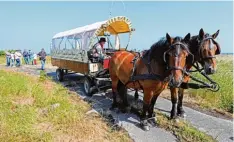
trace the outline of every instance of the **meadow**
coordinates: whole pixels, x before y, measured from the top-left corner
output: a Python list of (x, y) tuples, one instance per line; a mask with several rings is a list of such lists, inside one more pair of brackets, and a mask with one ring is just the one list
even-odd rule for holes
[[(220, 90), (217, 92), (212, 92), (206, 89), (196, 89), (198, 90), (193, 89), (189, 89), (188, 94), (187, 102), (192, 101), (199, 105), (199, 106), (210, 109), (215, 109), (231, 113), (233, 113), (233, 55), (219, 55), (221, 56), (217, 56), (217, 72), (214, 74), (209, 76), (220, 85)], [(195, 73), (193, 74), (197, 77), (202, 78), (201, 74)], [(203, 80), (206, 81), (208, 80)]]
[(7, 141), (11, 142), (18, 141), (109, 141), (131, 141), (131, 140), (126, 132), (122, 130), (113, 130), (102, 117), (95, 113), (87, 114), (87, 112), (91, 109), (90, 105), (85, 102), (75, 94), (69, 91), (61, 85), (57, 84), (52, 81), (42, 72), (40, 77), (30, 76), (23, 73), (18, 73), (8, 70), (0, 70), (0, 141)]

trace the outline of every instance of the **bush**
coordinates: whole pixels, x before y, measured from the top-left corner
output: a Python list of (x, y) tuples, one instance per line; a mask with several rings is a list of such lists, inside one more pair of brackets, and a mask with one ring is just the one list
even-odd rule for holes
[(0, 51), (0, 56), (1, 56), (5, 55), (5, 51), (1, 50)]

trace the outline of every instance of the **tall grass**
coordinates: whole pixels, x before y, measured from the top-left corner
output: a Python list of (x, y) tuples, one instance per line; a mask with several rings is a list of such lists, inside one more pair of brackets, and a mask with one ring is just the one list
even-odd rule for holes
[(86, 115), (86, 112), (90, 109), (89, 105), (76, 96), (71, 94), (67, 89), (47, 79), (44, 73), (41, 73), (42, 77), (40, 78), (33, 77), (19, 73), (0, 70), (0, 141), (66, 141), (130, 141), (130, 140), (126, 133), (121, 131), (113, 131), (103, 122), (101, 117), (96, 116), (94, 117)]
[[(189, 90), (190, 94), (190, 97), (194, 98), (198, 104), (199, 104), (204, 107), (211, 108), (215, 108), (225, 110), (223, 111), (233, 112), (233, 56), (231, 55), (229, 56), (225, 55), (221, 55), (217, 58), (217, 62), (218, 68), (217, 73), (209, 76), (220, 85), (220, 90), (217, 92), (212, 92), (208, 90), (203, 89), (193, 90), (194, 89)], [(199, 74), (193, 74), (197, 77), (201, 78), (203, 77)]]

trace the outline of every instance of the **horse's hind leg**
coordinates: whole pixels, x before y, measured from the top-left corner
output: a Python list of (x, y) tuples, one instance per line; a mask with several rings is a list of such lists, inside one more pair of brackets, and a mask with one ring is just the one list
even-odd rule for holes
[(130, 110), (129, 103), (128, 105), (127, 93), (127, 89), (125, 85), (119, 80), (117, 87), (119, 96), (121, 97), (123, 104), (122, 102), (123, 106), (122, 104), (123, 109), (122, 107), (122, 112), (125, 112), (123, 113), (131, 111)]
[(111, 108), (112, 109), (116, 108), (118, 106), (117, 103), (117, 95), (116, 97), (117, 93), (117, 87), (118, 81), (117, 77), (112, 77), (114, 76), (111, 77), (112, 81), (112, 88), (113, 98), (113, 102)]

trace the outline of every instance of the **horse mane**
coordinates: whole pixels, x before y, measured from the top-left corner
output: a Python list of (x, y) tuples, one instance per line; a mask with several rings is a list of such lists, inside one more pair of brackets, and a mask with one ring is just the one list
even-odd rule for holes
[[(170, 45), (165, 37), (162, 37), (159, 41), (153, 44), (150, 48), (145, 54), (145, 55), (143, 56), (148, 57), (148, 61), (154, 60), (161, 64), (161, 63), (164, 64), (163, 56), (165, 51), (167, 51), (169, 49), (169, 45)], [(182, 41), (182, 37), (177, 36), (177, 37), (174, 38), (175, 41), (180, 40), (178, 41)], [(186, 45), (186, 49), (187, 48), (187, 44), (185, 42), (184, 44)]]
[(149, 58), (147, 60), (149, 59), (151, 62), (151, 60), (155, 60), (160, 63), (164, 63), (163, 58), (163, 56), (164, 52), (168, 49), (167, 48), (165, 48), (169, 46), (169, 44), (164, 36), (163, 38), (162, 38), (157, 42), (152, 45), (149, 50), (148, 49), (144, 55), (145, 58)]

